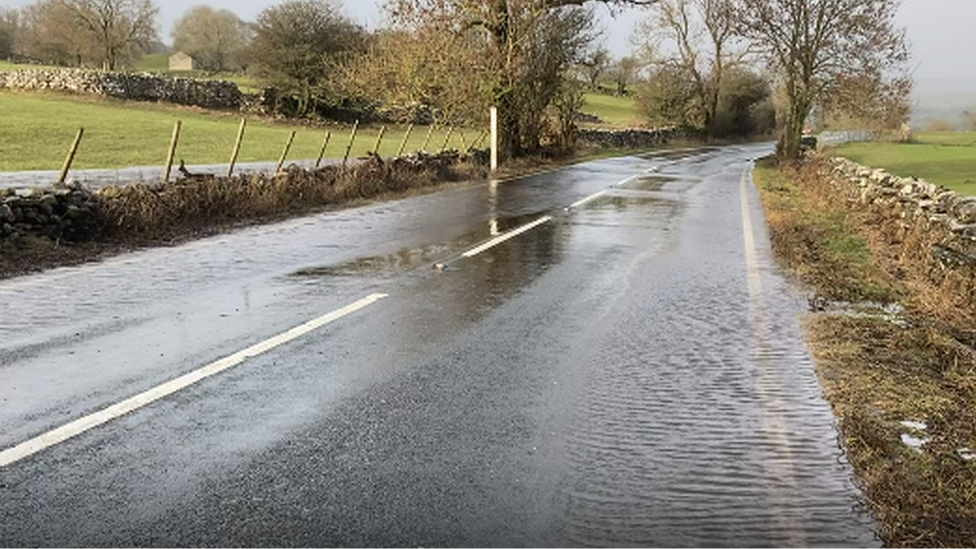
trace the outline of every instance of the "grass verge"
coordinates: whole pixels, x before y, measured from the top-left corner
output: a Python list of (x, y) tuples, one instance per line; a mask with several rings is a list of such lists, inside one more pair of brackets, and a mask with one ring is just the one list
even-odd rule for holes
[[(874, 214), (848, 210), (845, 197), (817, 174), (815, 165), (785, 172), (761, 163), (754, 174), (762, 196), (774, 250), (777, 258), (824, 299), (852, 302), (897, 302), (904, 306), (904, 314), (894, 314), (874, 306), (855, 305), (817, 307), (827, 310), (806, 316), (803, 324), (825, 393), (838, 418), (842, 439), (866, 503), (877, 519), (881, 539), (888, 546), (976, 546), (976, 462), (966, 459), (976, 446), (976, 355), (970, 338), (974, 306), (955, 306), (947, 313), (948, 304), (959, 305), (959, 298), (925, 282), (926, 267), (913, 259), (906, 263)], [(926, 441), (918, 450), (908, 445), (910, 437)]]
[(976, 195), (976, 133), (956, 132), (918, 134), (912, 143), (877, 142), (867, 143), (854, 143), (837, 148), (833, 153), (864, 165), (881, 168), (901, 177), (918, 177), (933, 183), (945, 186), (963, 195)]

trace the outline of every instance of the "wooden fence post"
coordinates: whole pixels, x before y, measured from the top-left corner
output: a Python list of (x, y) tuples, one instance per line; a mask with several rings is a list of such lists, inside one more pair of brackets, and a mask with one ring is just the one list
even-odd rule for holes
[(230, 178), (233, 174), (240, 150), (244, 136), (246, 127), (246, 119), (242, 117), (240, 124), (239, 129), (230, 161), (229, 167), (227, 173), (227, 177)]
[(359, 119), (354, 124), (351, 134), (350, 141), (348, 145), (344, 156), (342, 164), (344, 168), (346, 165), (355, 141), (359, 125)]
[(458, 134), (461, 141), (461, 147), (458, 151), (462, 152), (466, 151), (467, 147), (467, 143), (462, 130), (458, 130)]
[(478, 145), (484, 141), (487, 136), (487, 132), (483, 130), (479, 133), (478, 137), (474, 140), (468, 148), (465, 154), (470, 154)]
[(276, 175), (281, 172), (288, 153), (296, 135), (297, 131), (292, 131), (289, 137), (283, 150), (275, 170), (274, 174)]
[(177, 121), (175, 124), (170, 145), (167, 156), (166, 164), (163, 176), (163, 185), (169, 182), (172, 166), (173, 163), (181, 129), (181, 121)]
[(427, 133), (425, 140), (421, 148), (421, 150), (426, 152), (434, 130), (436, 126), (436, 123), (430, 126)]
[(452, 124), (449, 128), (442, 147), (441, 146), (440, 152), (444, 152), (446, 150), (454, 131), (454, 127)]
[(58, 182), (60, 184), (64, 184), (71, 166), (73, 162), (84, 133), (84, 128), (80, 128), (75, 138), (67, 156), (61, 171)]
[(378, 138), (373, 152), (377, 156), (384, 136), (386, 131), (386, 126), (382, 126), (379, 132)]
[(331, 131), (328, 131), (325, 138), (316, 162), (315, 167), (317, 170), (320, 166), (326, 151), (328, 145), (331, 138)]
[(402, 157), (403, 154), (408, 143), (408, 141), (414, 128), (414, 124), (412, 122), (408, 127), (405, 135), (396, 155), (398, 157)]

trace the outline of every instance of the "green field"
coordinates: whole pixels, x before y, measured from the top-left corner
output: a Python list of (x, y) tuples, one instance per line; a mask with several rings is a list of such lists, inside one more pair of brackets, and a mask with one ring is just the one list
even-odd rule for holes
[[(185, 160), (187, 164), (210, 164), (228, 162), (239, 126), (239, 117), (235, 114), (209, 113), (167, 105), (92, 99), (52, 94), (0, 92), (0, 171), (47, 170), (59, 168), (79, 127), (85, 128), (85, 136), (74, 163), (76, 169), (163, 165), (165, 160), (175, 121), (182, 120), (182, 131), (176, 158)], [(288, 159), (316, 159), (327, 132), (333, 132), (325, 157), (342, 158), (349, 141), (351, 128), (340, 126), (330, 129), (250, 121), (238, 161), (277, 161), (292, 129), (297, 134)], [(368, 126), (359, 132), (352, 156), (362, 156), (375, 147), (380, 128)], [(395, 127), (386, 132), (380, 152), (384, 157), (395, 154), (405, 134), (406, 127)], [(420, 150), (429, 128), (416, 127), (407, 146), (407, 152)], [(446, 129), (438, 128), (429, 143), (428, 150), (440, 150), (446, 136)], [(462, 148), (461, 136), (456, 131), (448, 144), (452, 148)], [(479, 130), (467, 129), (462, 132), (467, 143), (477, 136)]]
[(640, 125), (640, 119), (635, 100), (631, 97), (624, 97), (593, 93), (587, 93), (584, 98), (585, 102), (582, 112), (597, 116), (607, 125), (617, 127), (635, 127)]
[(147, 54), (136, 60), (133, 64), (133, 68), (139, 71), (161, 73), (169, 71), (169, 54)]
[(916, 136), (916, 143), (905, 144), (897, 143), (858, 143), (846, 145), (835, 149), (834, 153), (859, 163), (876, 168), (883, 168), (896, 175), (907, 177), (915, 176), (933, 183), (943, 185), (964, 195), (976, 195), (976, 133), (946, 132), (944, 133), (923, 133)]

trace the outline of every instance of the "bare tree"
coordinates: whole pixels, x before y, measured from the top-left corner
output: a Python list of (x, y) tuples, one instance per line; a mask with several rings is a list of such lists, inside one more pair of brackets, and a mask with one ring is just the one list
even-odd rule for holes
[(911, 105), (912, 79), (907, 76), (885, 78), (882, 74), (868, 74), (842, 75), (836, 78), (823, 97), (819, 98), (815, 106), (815, 111), (819, 112), (825, 125), (837, 129), (876, 130), (892, 130), (900, 128), (910, 117)]
[[(493, 81), (489, 83), (493, 104), (499, 108), (501, 132), (500, 153), (503, 158), (519, 156), (538, 145), (532, 139), (538, 119), (525, 111), (526, 103), (534, 108), (538, 99), (555, 97), (554, 95), (534, 96), (524, 94), (531, 86), (527, 85), (526, 68), (532, 66), (531, 52), (542, 54), (549, 61), (555, 59), (548, 50), (537, 48), (539, 44), (560, 45), (559, 52), (568, 63), (578, 62), (580, 53), (586, 49), (588, 42), (578, 49), (576, 39), (589, 31), (593, 20), (583, 21), (578, 15), (587, 11), (578, 9), (589, 2), (585, 0), (387, 0), (386, 8), (393, 21), (401, 27), (411, 31), (421, 28), (464, 35), (477, 33), (481, 42), (483, 54), (492, 64)], [(658, 0), (603, 0), (591, 2), (617, 7), (629, 5), (651, 5)], [(571, 25), (584, 25), (577, 37), (563, 34), (568, 40), (553, 41), (559, 30), (565, 33)], [(522, 121), (528, 121), (529, 127), (523, 127)]]
[(610, 68), (613, 60), (608, 50), (604, 46), (594, 50), (584, 57), (579, 63), (590, 89), (597, 89), (600, 79)]
[(226, 9), (216, 10), (208, 6), (201, 5), (191, 8), (175, 23), (172, 33), (175, 49), (186, 53), (199, 61), (204, 69), (216, 72), (239, 68), (242, 60), (242, 54), (249, 42), (249, 27), (234, 13)]
[(623, 96), (627, 95), (629, 86), (636, 80), (641, 67), (639, 61), (634, 57), (627, 56), (613, 63), (609, 71), (609, 75), (616, 88), (615, 93), (619, 96)]
[(791, 160), (799, 157), (800, 143), (806, 122), (816, 99), (829, 90), (839, 77), (846, 75), (868, 74), (882, 76), (898, 70), (907, 62), (909, 55), (903, 31), (895, 27), (894, 18), (900, 5), (900, 0), (736, 0), (735, 15), (739, 32), (765, 51), (769, 60), (777, 72), (786, 100), (785, 110), (782, 114), (784, 129), (777, 151), (780, 160)]
[(721, 94), (725, 83), (727, 72), (740, 66), (749, 54), (749, 50), (743, 46), (736, 32), (732, 0), (662, 0), (654, 7), (652, 15), (638, 26), (637, 37), (652, 66), (670, 66), (670, 73), (682, 73), (691, 85), (695, 99), (696, 120), (710, 133), (717, 116)]
[(9, 58), (14, 52), (15, 44), (18, 32), (19, 22), (19, 15), (18, 11), (10, 8), (0, 8), (0, 58)]
[(71, 11), (59, 0), (41, 0), (22, 8), (18, 18), (18, 29), (15, 39), (15, 49), (20, 55), (49, 64), (58, 65), (81, 65), (92, 58), (92, 42), (82, 35), (78, 26), (78, 22)]
[(340, 5), (334, 0), (290, 0), (264, 10), (257, 19), (249, 53), (251, 67), (260, 80), (296, 102), (295, 115), (302, 116), (308, 114), (315, 98), (330, 94), (334, 76), (338, 73), (343, 62), (349, 54), (363, 51), (365, 42), (365, 31), (342, 14)]
[(97, 47), (102, 65), (106, 70), (115, 70), (130, 61), (135, 52), (148, 49), (150, 42), (156, 38), (156, 20), (159, 10), (152, 0), (59, 0), (70, 12), (78, 23), (78, 27)]

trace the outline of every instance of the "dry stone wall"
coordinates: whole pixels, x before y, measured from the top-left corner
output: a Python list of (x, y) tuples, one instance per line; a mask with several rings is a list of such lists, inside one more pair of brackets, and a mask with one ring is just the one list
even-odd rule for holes
[(44, 90), (91, 94), (126, 100), (162, 102), (220, 110), (239, 110), (245, 105), (245, 97), (234, 83), (222, 81), (175, 77), (168, 77), (144, 73), (135, 74), (77, 69), (63, 69), (35, 70), (31, 69), (4, 72), (0, 73), (0, 89), (5, 88), (23, 90)]
[(597, 129), (579, 129), (579, 137), (584, 141), (602, 147), (633, 149), (640, 149), (656, 147), (666, 144), (671, 140), (681, 136), (681, 131), (675, 128), (670, 127), (658, 129), (629, 129), (619, 130)]
[(34, 189), (0, 190), (0, 240), (21, 237), (39, 237), (59, 241), (79, 242), (90, 240), (97, 235), (101, 227), (101, 222), (97, 197), (80, 186), (68, 186), (63, 188), (42, 190)]
[(177, 226), (181, 223), (205, 225), (219, 216), (225, 219), (248, 219), (266, 215), (275, 215), (313, 205), (323, 205), (334, 200), (363, 197), (451, 180), (456, 167), (464, 163), (480, 168), (488, 164), (488, 151), (477, 150), (464, 157), (454, 150), (434, 155), (418, 153), (409, 156), (387, 159), (372, 155), (347, 167), (329, 166), (315, 170), (303, 170), (294, 165), (279, 175), (263, 174), (236, 175), (230, 178), (207, 175), (192, 175), (168, 184), (138, 184), (103, 188), (93, 192), (76, 183), (49, 188), (0, 189), (0, 244), (21, 242), (34, 238), (71, 242), (88, 242), (102, 237), (125, 236), (130, 233)]
[(976, 281), (976, 197), (964, 197), (946, 188), (915, 178), (898, 177), (883, 170), (870, 168), (842, 158), (832, 158), (825, 164), (824, 175), (830, 178), (832, 184), (844, 190), (852, 207), (869, 210), (880, 218), (893, 242), (903, 244), (903, 254), (929, 263), (933, 267), (930, 276), (937, 281), (945, 280), (951, 274), (953, 279), (966, 281), (971, 292)]

